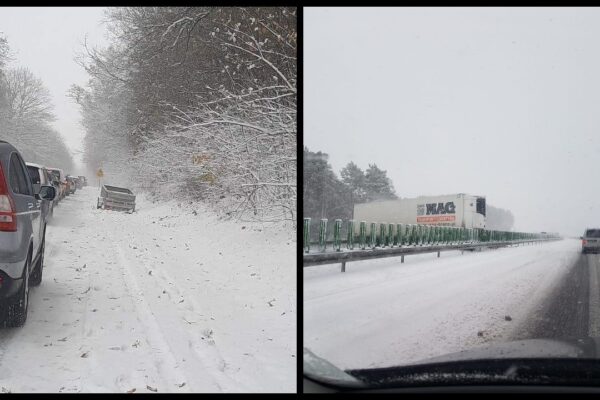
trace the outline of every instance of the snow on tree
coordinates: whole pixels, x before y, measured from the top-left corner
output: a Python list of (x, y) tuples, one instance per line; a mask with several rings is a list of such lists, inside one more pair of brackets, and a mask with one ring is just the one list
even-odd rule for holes
[(0, 139), (5, 140), (14, 145), (22, 154), (26, 161), (37, 163), (51, 167), (58, 167), (70, 172), (73, 166), (73, 159), (61, 135), (50, 125), (55, 118), (49, 92), (41, 80), (35, 76), (25, 67), (19, 67), (6, 69), (6, 63), (10, 61), (8, 44), (4, 38), (0, 36)]
[(130, 169), (122, 172), (122, 176), (138, 187), (164, 198), (173, 197), (203, 199), (237, 218), (264, 221), (296, 221), (296, 175), (297, 105), (296, 8), (122, 7), (107, 10), (112, 43), (107, 49), (85, 49), (78, 60), (92, 78), (87, 88), (74, 87), (70, 94), (82, 107), (83, 123), (86, 129), (86, 162), (96, 164), (129, 159)]

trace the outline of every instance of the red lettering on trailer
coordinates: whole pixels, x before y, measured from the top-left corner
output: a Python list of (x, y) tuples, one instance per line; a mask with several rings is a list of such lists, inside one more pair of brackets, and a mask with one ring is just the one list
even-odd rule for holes
[(448, 222), (454, 222), (455, 220), (455, 216), (453, 215), (442, 215), (438, 216), (429, 216), (417, 217), (417, 223), (429, 223)]

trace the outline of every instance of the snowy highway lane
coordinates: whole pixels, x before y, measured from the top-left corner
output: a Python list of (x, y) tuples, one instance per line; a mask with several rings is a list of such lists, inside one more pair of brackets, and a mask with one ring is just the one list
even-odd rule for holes
[(0, 330), (0, 385), (5, 392), (294, 392), (296, 388), (296, 346), (295, 245), (287, 235), (247, 224), (219, 221), (197, 205), (153, 204), (139, 195), (135, 214), (95, 209), (99, 188), (85, 187), (59, 204), (47, 229), (45, 266), (42, 285), (31, 289), (28, 319), (24, 327)]
[(364, 261), (347, 264), (346, 273), (340, 273), (337, 265), (304, 268), (304, 345), (318, 356), (326, 359), (342, 369), (370, 368), (403, 365), (496, 342), (510, 341), (525, 336), (538, 326), (537, 322), (532, 324), (532, 317), (562, 286), (580, 257), (580, 244), (578, 240), (567, 239), (555, 242), (462, 254), (458, 251), (443, 253), (440, 259), (434, 253), (406, 257), (404, 265), (397, 258)]

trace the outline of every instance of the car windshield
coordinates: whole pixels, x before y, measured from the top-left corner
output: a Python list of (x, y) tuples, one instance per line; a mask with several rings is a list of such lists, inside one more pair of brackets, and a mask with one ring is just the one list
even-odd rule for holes
[[(600, 362), (594, 339), (600, 335), (600, 226), (600, 187), (594, 183), (593, 173), (600, 151), (600, 115), (597, 111), (600, 83), (598, 47), (600, 32), (600, 9), (562, 8), (306, 8), (304, 16), (303, 292), (305, 366), (315, 378), (333, 376), (332, 366), (355, 377), (375, 376), (375, 371), (416, 366), (432, 374), (435, 363), (481, 361), (477, 366), (494, 366), (490, 359), (547, 357), (569, 365), (567, 360), (587, 358)], [(458, 364), (444, 376), (461, 377)]]

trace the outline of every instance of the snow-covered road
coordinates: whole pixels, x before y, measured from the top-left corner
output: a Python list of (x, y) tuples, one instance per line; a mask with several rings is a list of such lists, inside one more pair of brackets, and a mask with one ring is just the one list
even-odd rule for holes
[(291, 234), (241, 223), (220, 221), (198, 205), (154, 204), (139, 196), (135, 214), (95, 209), (98, 187), (85, 187), (59, 204), (47, 229), (46, 260), (42, 285), (31, 290), (28, 320), (23, 328), (0, 330), (0, 385), (3, 391), (22, 392), (245, 392), (296, 391), (296, 299), (295, 244)]
[(580, 241), (570, 239), (555, 242), (471, 253), (447, 252), (438, 259), (434, 253), (406, 257), (404, 265), (396, 258), (348, 263), (346, 273), (340, 273), (337, 265), (304, 268), (304, 345), (317, 355), (344, 369), (379, 367), (407, 364), (428, 358), (468, 349), (494, 341), (510, 340), (517, 328), (527, 324), (527, 319), (557, 286), (573, 266), (580, 255)]

